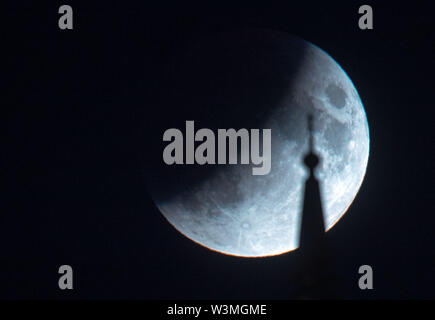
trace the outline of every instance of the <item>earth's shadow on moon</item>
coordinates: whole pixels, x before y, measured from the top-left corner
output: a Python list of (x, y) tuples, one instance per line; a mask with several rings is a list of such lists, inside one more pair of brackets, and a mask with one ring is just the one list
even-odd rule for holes
[(155, 203), (165, 203), (181, 193), (191, 190), (213, 176), (220, 170), (226, 170), (228, 165), (167, 165), (163, 162), (162, 153), (168, 142), (162, 141), (164, 130), (171, 128), (177, 128), (185, 134), (185, 120), (195, 120), (195, 130), (202, 128), (212, 129), (216, 134), (218, 128), (230, 128), (239, 129), (264, 128), (265, 122), (275, 107), (288, 92), (297, 76), (305, 51), (304, 46), (298, 45), (290, 41), (282, 41), (282, 37), (289, 37), (288, 34), (276, 31), (257, 29), (250, 29), (216, 34), (190, 41), (176, 51), (163, 69), (158, 81), (163, 89), (158, 95), (154, 117), (147, 122), (147, 150), (146, 179), (149, 190)]

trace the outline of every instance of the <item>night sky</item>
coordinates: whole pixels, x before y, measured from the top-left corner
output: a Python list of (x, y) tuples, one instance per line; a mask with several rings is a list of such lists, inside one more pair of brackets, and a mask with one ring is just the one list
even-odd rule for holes
[[(146, 191), (145, 179), (150, 141), (162, 133), (150, 132), (153, 123), (163, 118), (168, 111), (157, 103), (166, 91), (166, 69), (173, 56), (193, 39), (240, 28), (255, 27), (274, 29), (296, 35), (322, 48), (337, 61), (353, 81), (366, 110), (370, 133), (370, 152), (366, 176), (357, 197), (346, 214), (327, 235), (334, 258), (333, 267), (340, 299), (434, 298), (435, 274), (435, 215), (433, 203), (433, 161), (434, 157), (433, 122), (434, 29), (432, 12), (425, 6), (349, 1), (325, 3), (316, 1), (287, 1), (281, 4), (242, 3), (225, 5), (149, 2), (100, 5), (73, 1), (74, 31), (59, 31), (57, 10), (62, 3), (5, 6), (6, 26), (2, 28), (3, 78), (0, 167), (2, 189), (0, 200), (0, 298), (58, 299), (290, 299), (295, 295), (292, 283), (298, 262), (292, 253), (265, 259), (245, 259), (216, 253), (194, 243), (175, 230), (160, 213)], [(70, 264), (74, 271), (74, 291), (60, 291), (57, 285), (59, 265)], [(374, 30), (359, 30), (358, 25), (358, 6), (371, 3), (374, 13)], [(358, 286), (358, 266), (370, 264), (374, 272), (374, 289), (362, 291)]]

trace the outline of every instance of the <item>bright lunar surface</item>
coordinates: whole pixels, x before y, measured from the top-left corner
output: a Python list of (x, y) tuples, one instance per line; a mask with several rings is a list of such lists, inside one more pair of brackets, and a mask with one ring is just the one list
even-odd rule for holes
[[(369, 135), (367, 119), (361, 100), (351, 80), (336, 61), (325, 52), (308, 42), (284, 33), (271, 31), (272, 36), (259, 45), (266, 55), (271, 54), (276, 73), (287, 86), (272, 105), (266, 103), (263, 107), (268, 109), (267, 116), (262, 117), (260, 128), (272, 128), (271, 172), (266, 176), (252, 176), (252, 165), (228, 165), (219, 167), (210, 175), (192, 184), (181, 185), (178, 192), (165, 195), (164, 199), (155, 196), (155, 203), (168, 221), (185, 236), (210, 249), (235, 256), (257, 257), (281, 254), (296, 249), (298, 244), (305, 178), (309, 175), (302, 161), (308, 149), (307, 113), (314, 116), (314, 148), (320, 159), (320, 164), (316, 170), (316, 176), (319, 180), (324, 210), (326, 228), (330, 229), (344, 214), (356, 196), (365, 175), (369, 152)], [(258, 74), (268, 74), (268, 63), (256, 59), (255, 54), (247, 69), (259, 69)], [(258, 87), (244, 94), (262, 96), (262, 87)], [(257, 46), (250, 37), (245, 37), (245, 45)], [(237, 98), (227, 102), (235, 105), (233, 113), (237, 112)], [(298, 65), (297, 69), (287, 70), (293, 62)], [(179, 129), (184, 133), (184, 123), (180, 122)], [(201, 129), (200, 124), (195, 123), (195, 130)], [(230, 67), (235, 70), (240, 66), (235, 64)], [(208, 103), (205, 95), (204, 106)], [(263, 35), (254, 39), (264, 39)], [(298, 59), (294, 61), (297, 52)]]

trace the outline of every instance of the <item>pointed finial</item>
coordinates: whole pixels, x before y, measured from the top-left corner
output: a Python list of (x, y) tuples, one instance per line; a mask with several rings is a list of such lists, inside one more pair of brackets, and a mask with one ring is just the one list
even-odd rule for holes
[(316, 166), (317, 166), (319, 162), (319, 158), (318, 157), (314, 152), (314, 147), (313, 126), (313, 118), (312, 114), (308, 114), (307, 120), (308, 124), (309, 138), (309, 151), (307, 155), (305, 156), (304, 160), (305, 164), (309, 167), (312, 172)]
[(309, 138), (309, 152), (312, 153), (314, 149), (313, 128), (313, 118), (312, 114), (308, 114), (307, 119), (308, 124)]

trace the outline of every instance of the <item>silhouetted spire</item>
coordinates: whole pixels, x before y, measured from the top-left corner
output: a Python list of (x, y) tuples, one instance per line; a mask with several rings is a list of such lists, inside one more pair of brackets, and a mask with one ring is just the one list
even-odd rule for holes
[(320, 161), (314, 150), (313, 118), (310, 114), (308, 118), (309, 142), (309, 150), (307, 154), (304, 158), (304, 162), (310, 171), (309, 176), (305, 183), (303, 207), (300, 231), (299, 248), (301, 266), (300, 285), (300, 298), (329, 298), (328, 289), (329, 284), (327, 282), (329, 267), (327, 261), (327, 250), (325, 228), (320, 189), (319, 184), (314, 174), (314, 171)]
[(318, 156), (314, 152), (313, 120), (313, 118), (310, 114), (308, 117), (309, 143), (309, 153), (304, 157), (304, 162), (309, 169), (310, 173), (305, 185), (303, 208), (300, 235), (300, 248), (311, 248), (311, 250), (322, 245), (324, 241), (325, 233), (324, 221), (319, 184), (314, 174), (314, 171), (320, 161)]

